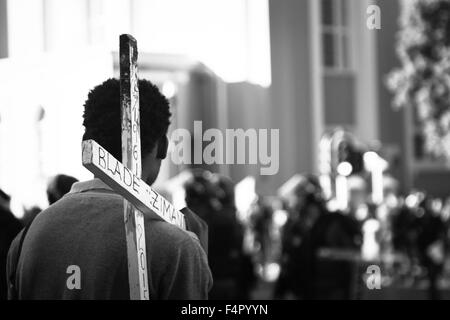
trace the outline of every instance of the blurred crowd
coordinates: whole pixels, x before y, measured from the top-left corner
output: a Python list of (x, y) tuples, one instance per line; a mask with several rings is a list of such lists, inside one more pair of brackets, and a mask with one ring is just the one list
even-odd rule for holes
[[(235, 195), (236, 184), (225, 176), (198, 169), (185, 172), (181, 185), (185, 204), (208, 224), (209, 232), (208, 259), (215, 283), (210, 294), (210, 299), (249, 299), (256, 298), (291, 299), (355, 299), (362, 298), (367, 265), (378, 265), (382, 271), (382, 287), (424, 288), (430, 299), (439, 299), (443, 290), (450, 289), (450, 263), (448, 251), (450, 236), (450, 199), (438, 199), (417, 190), (401, 197), (398, 193), (398, 184), (392, 177), (385, 176), (383, 181), (383, 202), (374, 204), (366, 182), (360, 175), (349, 176), (348, 181), (348, 205), (344, 208), (337, 208), (334, 198), (326, 197), (318, 177), (310, 174), (296, 175), (275, 195), (270, 197), (255, 195), (246, 209), (237, 209)], [(24, 226), (30, 223), (41, 210), (37, 208), (27, 209), (20, 221), (11, 213), (9, 196), (0, 191), (1, 271), (5, 275), (5, 261), (10, 242)], [(58, 175), (49, 182), (47, 192), (49, 204), (56, 202), (69, 191), (76, 179), (65, 175)], [(5, 298), (6, 284), (1, 276), (1, 299)], [(258, 290), (266, 290), (265, 295), (258, 295)], [(269, 284), (263, 289), (260, 284)]]
[(413, 191), (403, 196), (398, 194), (398, 182), (387, 174), (383, 179), (383, 200), (375, 204), (366, 179), (357, 174), (348, 178), (348, 206), (337, 209), (335, 198), (325, 196), (319, 177), (310, 174), (296, 175), (274, 196), (256, 196), (244, 213), (236, 208), (234, 198), (234, 184), (226, 177), (206, 171), (190, 171), (190, 177), (184, 182), (186, 204), (209, 224), (209, 259), (215, 282), (210, 298), (215, 299), (262, 297), (256, 294), (261, 282), (271, 284), (264, 298), (283, 299), (363, 299), (367, 278), (366, 269), (373, 264), (380, 268), (382, 286), (402, 288), (408, 290), (421, 289), (424, 293), (424, 298), (439, 299), (442, 291), (450, 289), (450, 262), (448, 252), (450, 229), (450, 199), (438, 199), (419, 191)]
[(276, 285), (275, 297), (291, 294), (294, 298), (315, 299), (355, 299), (361, 297), (361, 289), (365, 288), (364, 277), (368, 265), (378, 265), (382, 271), (383, 286), (395, 286), (411, 289), (415, 287), (426, 287), (428, 291), (428, 298), (439, 299), (439, 288), (446, 287), (441, 280), (445, 280), (444, 267), (447, 260), (449, 207), (443, 205), (442, 200), (433, 198), (422, 192), (413, 192), (404, 198), (396, 194), (396, 185), (392, 178), (386, 176), (384, 186), (384, 201), (375, 205), (372, 201), (364, 180), (359, 176), (350, 177), (348, 205), (346, 209), (335, 210), (334, 199), (326, 200), (316, 176), (299, 176), (298, 182), (284, 202), (289, 217), (282, 229), (281, 272)]

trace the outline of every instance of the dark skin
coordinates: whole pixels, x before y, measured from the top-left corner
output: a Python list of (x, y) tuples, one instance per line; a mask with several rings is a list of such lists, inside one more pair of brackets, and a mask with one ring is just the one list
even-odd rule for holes
[[(161, 165), (161, 161), (166, 157), (168, 146), (167, 140), (168, 140), (166, 136), (164, 136), (156, 143), (154, 148), (149, 152), (142, 156), (142, 170), (141, 179), (145, 181), (148, 185), (152, 185), (155, 181), (159, 173)], [(158, 158), (158, 149), (162, 149), (160, 154)]]

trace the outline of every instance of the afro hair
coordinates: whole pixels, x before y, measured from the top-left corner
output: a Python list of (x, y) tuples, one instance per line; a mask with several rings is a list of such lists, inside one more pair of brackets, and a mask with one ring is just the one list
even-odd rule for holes
[[(82, 140), (88, 140), (92, 139), (101, 145), (118, 160), (121, 161), (122, 157), (121, 144), (121, 117), (120, 94), (120, 82), (116, 79), (109, 79), (91, 90), (84, 105), (83, 123), (85, 130)], [(157, 87), (149, 81), (145, 80), (139, 80), (140, 119), (141, 143), (141, 149), (143, 154), (151, 152), (159, 140), (166, 135), (170, 124), (170, 118), (171, 114), (168, 100), (162, 95)]]

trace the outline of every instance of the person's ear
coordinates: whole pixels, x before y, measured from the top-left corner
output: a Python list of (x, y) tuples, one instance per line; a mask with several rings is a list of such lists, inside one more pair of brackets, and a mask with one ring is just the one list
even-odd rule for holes
[(164, 135), (160, 140), (159, 138), (157, 149), (157, 154), (156, 156), (157, 158), (162, 160), (166, 158), (167, 157), (168, 145), (168, 140), (167, 136)]

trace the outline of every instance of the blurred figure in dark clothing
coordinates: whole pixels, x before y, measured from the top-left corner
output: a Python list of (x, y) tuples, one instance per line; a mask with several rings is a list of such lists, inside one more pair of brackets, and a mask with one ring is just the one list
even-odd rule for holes
[(252, 274), (251, 259), (243, 253), (243, 228), (237, 219), (234, 198), (234, 184), (229, 178), (206, 171), (194, 170), (192, 174), (192, 178), (185, 183), (186, 199), (186, 205), (203, 219), (208, 225), (209, 234), (208, 241), (209, 248), (208, 253), (208, 259), (214, 281), (213, 287), (209, 294), (209, 298), (213, 300), (224, 299), (248, 299), (252, 282)]
[(33, 206), (33, 207), (24, 210), (24, 215), (21, 220), (23, 225), (26, 226), (32, 222), (35, 218), (42, 210), (42, 209), (37, 206)]
[(313, 281), (313, 271), (314, 255), (311, 230), (319, 216), (323, 214), (322, 208), (313, 201), (307, 197), (303, 206), (296, 215), (294, 212), (289, 218), (283, 230), (282, 243), (282, 250), (281, 273), (276, 286), (275, 295), (277, 299), (281, 298), (286, 294), (293, 294), (295, 298), (308, 300), (314, 298)]
[(191, 176), (184, 184), (186, 206), (194, 212), (207, 223), (211, 217), (211, 213), (219, 209), (219, 204), (217, 200), (214, 196), (214, 187), (211, 182), (213, 173), (199, 169), (191, 170)]
[(47, 196), (49, 205), (51, 205), (60, 199), (71, 190), (72, 185), (79, 181), (75, 178), (67, 175), (60, 174), (55, 176), (49, 181), (47, 189)]
[(0, 300), (6, 300), (8, 291), (6, 279), (6, 261), (9, 248), (12, 241), (20, 231), (22, 229), (22, 225), (18, 219), (11, 213), (10, 208), (10, 196), (0, 190)]
[[(246, 300), (250, 299), (250, 292), (256, 281), (252, 257), (243, 251), (244, 231), (244, 226), (237, 220), (237, 211), (235, 204), (234, 184), (229, 178), (219, 174), (215, 174), (212, 181), (216, 192), (216, 198), (219, 202), (220, 208), (214, 215), (210, 223), (210, 238), (213, 242), (214, 249), (211, 247), (210, 255), (212, 272), (217, 271), (215, 281), (222, 281), (232, 283), (235, 288), (235, 293), (226, 297), (231, 299)], [(220, 292), (215, 290), (215, 285), (210, 293), (213, 299), (225, 298)], [(216, 291), (218, 294), (216, 298)]]
[(294, 298), (307, 300), (320, 299), (349, 299), (351, 295), (352, 273), (352, 265), (350, 261), (329, 260), (318, 257), (320, 249), (358, 249), (361, 242), (361, 230), (357, 221), (349, 215), (345, 215), (339, 212), (331, 212), (327, 210), (321, 187), (316, 176), (308, 175), (299, 180), (291, 192), (288, 209), (290, 214), (283, 231), (282, 248), (281, 273), (275, 289), (275, 298), (279, 299), (290, 293)]
[(425, 268), (429, 283), (429, 298), (433, 300), (439, 300), (440, 296), (437, 284), (438, 278), (442, 271), (445, 257), (446, 228), (445, 223), (439, 212), (435, 212), (431, 204), (433, 200), (423, 193), (419, 192), (410, 195), (407, 199), (408, 205), (403, 207), (393, 218), (393, 244), (396, 249), (407, 253), (411, 260), (417, 258), (420, 264)]
[(288, 219), (283, 229), (282, 236), (281, 272), (275, 288), (274, 297), (279, 300), (289, 294), (298, 299), (314, 299), (313, 279), (314, 249), (312, 241), (312, 229), (319, 217), (324, 214), (325, 207), (322, 195), (322, 191), (316, 177), (309, 175), (299, 177), (291, 189), (283, 196), (286, 201), (287, 209), (289, 213)]
[(326, 259), (317, 257), (319, 250), (325, 248), (331, 251), (336, 250), (342, 250), (358, 254), (360, 251), (362, 240), (361, 224), (351, 215), (344, 214), (340, 212), (329, 212), (324, 210), (317, 220), (311, 231), (311, 244), (314, 255), (312, 267), (313, 271), (312, 278), (314, 282), (314, 299), (327, 300), (345, 300), (352, 299), (353, 271), (354, 261), (340, 258), (336, 258)]
[(439, 300), (440, 296), (438, 286), (438, 278), (442, 271), (444, 263), (444, 248), (446, 232), (445, 225), (438, 212), (434, 212), (431, 206), (431, 198), (426, 197), (419, 206), (420, 210), (423, 210), (423, 214), (419, 215), (418, 223), (419, 229), (417, 241), (418, 241), (419, 257), (422, 264), (426, 268), (429, 280), (429, 298), (432, 300)]
[(404, 205), (399, 208), (393, 212), (392, 219), (392, 242), (394, 247), (397, 251), (405, 253), (412, 262), (417, 255), (417, 246), (416, 248), (417, 234), (416, 226), (417, 224), (417, 216), (414, 214), (412, 209), (405, 205)]
[(266, 271), (266, 266), (268, 262), (272, 243), (271, 232), (273, 217), (273, 210), (269, 203), (262, 197), (258, 197), (257, 201), (252, 205), (251, 216), (251, 227), (254, 234), (254, 240), (257, 248), (256, 257), (257, 262), (261, 267), (262, 273), (265, 277)]

